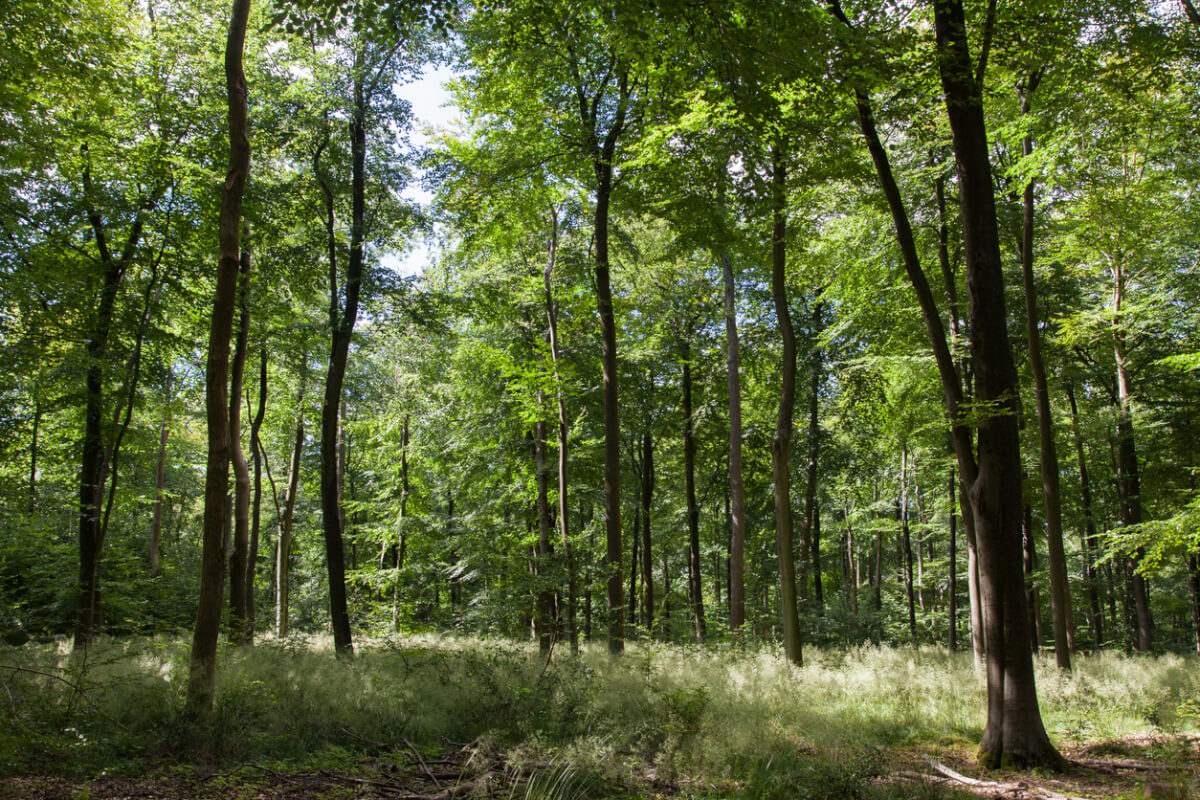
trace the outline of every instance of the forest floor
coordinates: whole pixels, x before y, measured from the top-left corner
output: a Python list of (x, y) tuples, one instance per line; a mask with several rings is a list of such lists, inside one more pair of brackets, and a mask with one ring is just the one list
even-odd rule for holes
[[(458, 798), (556, 798), (566, 800), (613, 797), (631, 800), (708, 799), (743, 796), (738, 782), (698, 782), (681, 775), (660, 777), (653, 766), (631, 769), (618, 779), (600, 786), (552, 764), (514, 767), (498, 749), (477, 743), (446, 748), (440, 753), (423, 755), (405, 741), (383, 757), (358, 760), (332, 768), (281, 770), (250, 763), (219, 772), (187, 767), (157, 767), (140, 776), (103, 776), (84, 781), (44, 775), (26, 775), (0, 780), (0, 800), (268, 800), (454, 800)], [(878, 752), (874, 773), (857, 797), (956, 798), (987, 798), (998, 800), (1191, 800), (1200, 785), (1200, 738), (1193, 736), (1131, 737), (1092, 745), (1061, 748), (1070, 765), (1064, 774), (1007, 770), (980, 772), (968, 747), (897, 747)], [(847, 797), (831, 786), (830, 796)]]

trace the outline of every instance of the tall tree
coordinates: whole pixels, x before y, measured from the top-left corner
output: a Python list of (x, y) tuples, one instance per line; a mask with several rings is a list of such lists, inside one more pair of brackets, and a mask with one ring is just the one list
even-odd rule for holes
[(225, 558), (224, 543), (225, 500), (227, 494), (230, 442), (228, 407), (228, 365), (241, 247), (241, 214), (243, 194), (250, 167), (250, 152), (246, 81), (243, 66), (243, 53), (251, 0), (233, 0), (225, 50), (225, 67), (230, 149), (219, 222), (219, 260), (209, 339), (206, 375), (206, 414), (208, 426), (208, 453), (206, 470), (200, 595), (191, 655), (186, 706), (189, 715), (205, 716), (211, 713), (215, 690), (216, 654), (223, 596)]

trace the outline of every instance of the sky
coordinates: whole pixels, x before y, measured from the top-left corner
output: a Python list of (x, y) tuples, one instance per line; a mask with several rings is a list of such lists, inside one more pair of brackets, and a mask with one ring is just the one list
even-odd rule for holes
[[(435, 67), (430, 66), (425, 69), (417, 80), (397, 87), (398, 94), (412, 104), (414, 123), (411, 141), (414, 146), (422, 146), (430, 142), (431, 134), (450, 125), (458, 115), (458, 109), (444, 85), (453, 78), (452, 70), (448, 66)], [(381, 265), (406, 277), (420, 274), (436, 254), (427, 241), (417, 240), (407, 252), (389, 253), (382, 255)], [(426, 205), (432, 200), (432, 194), (421, 186), (419, 174), (403, 193), (404, 198)]]

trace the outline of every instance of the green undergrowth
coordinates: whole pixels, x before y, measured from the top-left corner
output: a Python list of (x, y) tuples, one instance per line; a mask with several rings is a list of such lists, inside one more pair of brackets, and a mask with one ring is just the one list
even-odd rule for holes
[[(633, 778), (686, 787), (693, 796), (762, 798), (864, 798), (877, 796), (882, 751), (899, 745), (964, 747), (978, 741), (983, 727), (984, 688), (969, 655), (896, 648), (808, 651), (804, 668), (791, 667), (774, 651), (634, 644), (616, 661), (596, 647), (575, 658), (559, 650), (547, 666), (527, 645), (495, 640), (419, 636), (365, 641), (353, 659), (336, 659), (325, 641), (265, 639), (253, 648), (224, 649), (219, 662), (217, 700), (211, 719), (192, 723), (182, 714), (188, 651), (183, 641), (145, 638), (102, 642), (83, 656), (47, 645), (0, 649), (0, 773), (90, 776), (251, 763), (275, 769), (350, 769), (361, 760), (382, 758), (402, 743), (440, 754), (482, 740), (527, 774), (520, 797), (606, 797)], [(1196, 659), (1173, 656), (1131, 658), (1105, 654), (1080, 658), (1073, 676), (1058, 675), (1051, 662), (1039, 663), (1039, 686), (1046, 725), (1055, 741), (1083, 744), (1193, 731), (1199, 719), (1200, 673)], [(890, 788), (887, 796), (921, 796), (929, 787)]]

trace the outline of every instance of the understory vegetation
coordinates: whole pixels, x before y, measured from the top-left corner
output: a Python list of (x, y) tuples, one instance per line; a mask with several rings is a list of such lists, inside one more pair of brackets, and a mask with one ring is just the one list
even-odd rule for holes
[[(624, 659), (611, 659), (598, 647), (586, 647), (578, 658), (560, 654), (545, 663), (534, 647), (498, 640), (445, 636), (410, 636), (365, 641), (353, 660), (335, 658), (326, 639), (265, 639), (253, 648), (226, 648), (221, 655), (215, 713), (204, 723), (189, 722), (183, 712), (188, 647), (177, 639), (141, 638), (97, 642), (84, 657), (52, 644), (0, 650), (0, 774), (57, 774), (78, 779), (176, 768), (226, 770), (244, 764), (279, 771), (347, 768), (364, 758), (404, 761), (413, 748), (434, 753), (466, 745), (497, 753), (528, 776), (526, 792), (548, 796), (611, 796), (637, 778), (669, 783), (701, 796), (772, 797), (862, 797), (883, 774), (887, 751), (902, 748), (957, 752), (974, 747), (984, 726), (984, 686), (969, 653), (886, 647), (812, 651), (803, 668), (792, 665), (774, 648), (725, 649), (645, 644), (631, 646)], [(1131, 657), (1105, 653), (1079, 658), (1074, 676), (1060, 675), (1049, 660), (1039, 660), (1039, 689), (1046, 726), (1061, 746), (1121, 749), (1123, 740), (1159, 741), (1166, 754), (1173, 738), (1200, 730), (1200, 673), (1194, 656)]]

